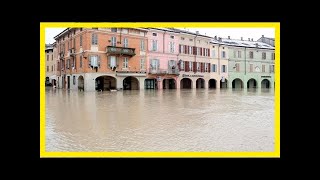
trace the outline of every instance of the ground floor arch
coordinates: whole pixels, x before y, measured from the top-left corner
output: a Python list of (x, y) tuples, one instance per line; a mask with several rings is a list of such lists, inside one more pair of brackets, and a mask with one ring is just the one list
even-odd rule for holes
[(258, 86), (257, 85), (257, 81), (253, 78), (252, 78), (248, 80), (247, 83), (247, 87), (248, 89), (253, 88), (257, 88)]
[(270, 81), (267, 79), (263, 79), (261, 82), (261, 88), (270, 88)]
[(130, 76), (128, 77), (126, 77), (123, 81), (123, 90), (139, 90), (139, 81), (136, 77)]
[(228, 88), (228, 80), (226, 79), (221, 79), (220, 82), (220, 87), (221, 89)]
[(188, 78), (183, 78), (182, 80), (181, 78), (180, 85), (180, 89), (191, 89), (192, 87), (192, 80)]
[(205, 80), (202, 78), (198, 78), (196, 81), (196, 88), (205, 88)]
[(84, 78), (81, 74), (78, 78), (78, 90), (80, 90), (84, 91)]
[(163, 84), (162, 82), (163, 86), (163, 89), (176, 89), (176, 83), (175, 79), (169, 78), (171, 79), (163, 79)]
[(237, 78), (233, 80), (232, 83), (232, 88), (243, 88), (243, 81), (241, 79)]
[[(104, 76), (100, 76), (95, 79), (95, 90), (103, 90), (101, 91), (107, 90), (116, 89), (117, 80), (116, 78), (111, 76), (103, 75)], [(80, 79), (81, 75), (80, 77), (77, 79)], [(79, 80), (78, 83), (80, 83)], [(83, 85), (84, 87), (84, 82)]]
[(210, 79), (208, 82), (208, 87), (211, 88), (216, 88), (216, 82), (218, 82), (214, 79)]

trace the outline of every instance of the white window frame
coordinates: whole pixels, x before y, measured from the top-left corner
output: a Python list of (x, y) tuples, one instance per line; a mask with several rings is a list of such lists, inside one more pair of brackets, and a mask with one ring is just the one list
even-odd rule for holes
[(111, 37), (111, 46), (114, 46), (115, 48), (116, 44), (116, 37)]
[(124, 57), (123, 62), (123, 68), (126, 69), (128, 68), (128, 62), (129, 58), (128, 57)]
[(157, 40), (152, 40), (152, 51), (157, 51), (158, 49), (158, 47)]
[(129, 45), (128, 38), (124, 38), (124, 47), (127, 48), (128, 48)]
[(145, 51), (145, 45), (144, 47), (145, 43), (144, 45), (144, 40), (141, 40), (140, 43), (140, 49), (141, 51)]
[(145, 70), (145, 60), (146, 59), (142, 58), (140, 60), (140, 70)]

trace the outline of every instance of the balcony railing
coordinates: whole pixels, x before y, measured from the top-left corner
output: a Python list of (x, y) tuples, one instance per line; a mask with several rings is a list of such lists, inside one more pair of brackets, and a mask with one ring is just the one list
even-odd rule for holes
[(135, 52), (135, 48), (129, 48), (121, 47), (107, 46), (106, 50), (106, 54), (107, 53), (111, 55), (125, 55), (132, 56), (136, 55)]
[(168, 74), (179, 75), (179, 70), (177, 69), (159, 69), (149, 68), (149, 69), (148, 73), (151, 74)]

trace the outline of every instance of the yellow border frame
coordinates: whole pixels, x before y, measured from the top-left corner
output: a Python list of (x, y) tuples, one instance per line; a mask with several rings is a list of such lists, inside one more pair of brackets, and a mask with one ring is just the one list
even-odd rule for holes
[[(40, 23), (40, 157), (280, 157), (280, 23), (276, 22), (258, 23), (254, 22), (246, 23), (234, 23), (230, 22), (220, 23), (198, 23), (194, 22), (182, 23), (174, 23), (170, 22), (166, 23), (122, 23), (117, 23)], [(275, 80), (275, 130), (275, 147), (274, 152), (46, 152), (45, 149), (45, 82), (43, 81), (45, 78), (45, 28), (78, 27), (93, 27), (98, 27), (169, 27), (176, 27), (217, 28), (275, 28)]]

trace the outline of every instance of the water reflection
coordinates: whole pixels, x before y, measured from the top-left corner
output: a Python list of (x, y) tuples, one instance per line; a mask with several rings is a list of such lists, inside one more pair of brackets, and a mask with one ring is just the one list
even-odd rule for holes
[(47, 88), (46, 93), (46, 151), (53, 151), (274, 151), (274, 89), (242, 89), (238, 90), (226, 89), (186, 89), (176, 90), (172, 89), (160, 90), (147, 90), (141, 91), (137, 90), (113, 92), (81, 92)]

